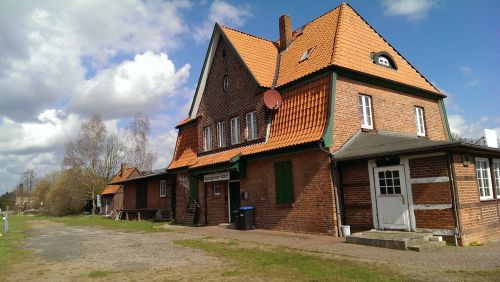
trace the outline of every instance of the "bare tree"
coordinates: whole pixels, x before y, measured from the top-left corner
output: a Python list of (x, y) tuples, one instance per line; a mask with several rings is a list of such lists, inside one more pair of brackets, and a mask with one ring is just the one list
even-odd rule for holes
[(104, 179), (108, 182), (111, 180), (118, 169), (120, 165), (125, 159), (125, 155), (126, 147), (123, 141), (123, 138), (117, 134), (112, 134), (107, 137), (105, 143), (103, 159), (101, 167), (101, 174)]
[(150, 132), (150, 122), (148, 117), (140, 113), (136, 113), (133, 120), (126, 130), (128, 151), (127, 158), (127, 162), (142, 171), (148, 170), (152, 170), (153, 165), (155, 158), (153, 154), (148, 151), (148, 147)]
[(20, 183), (24, 184), (23, 185), (23, 188), (26, 193), (31, 193), (33, 189), (35, 186), (36, 175), (34, 170), (28, 168), (21, 176)]
[(85, 189), (87, 196), (93, 198), (93, 213), (95, 213), (95, 197), (99, 189), (102, 189), (106, 183), (106, 179), (102, 176), (103, 168), (103, 161), (105, 153), (106, 141), (106, 130), (104, 124), (99, 116), (95, 115), (90, 121), (82, 124), (80, 134), (73, 140), (66, 144), (66, 153), (62, 164), (72, 169), (76, 169), (82, 172), (75, 175), (80, 179), (76, 179)]

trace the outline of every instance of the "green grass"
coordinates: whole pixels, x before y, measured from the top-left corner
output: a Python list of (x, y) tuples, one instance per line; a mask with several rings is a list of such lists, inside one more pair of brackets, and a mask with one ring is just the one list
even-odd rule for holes
[(393, 281), (409, 280), (409, 278), (389, 270), (385, 266), (363, 263), (350, 260), (327, 258), (315, 253), (298, 251), (283, 247), (273, 248), (261, 248), (257, 246), (250, 247), (241, 245), (234, 242), (214, 242), (209, 239), (201, 239), (199, 240), (181, 240), (173, 242), (181, 246), (203, 250), (209, 254), (223, 258), (227, 260), (231, 263), (232, 267), (223, 273), (222, 276), (228, 278), (242, 279), (247, 278), (255, 278), (265, 280), (290, 280), (313, 281)]
[(90, 278), (95, 279), (103, 278), (107, 276), (108, 276), (114, 272), (108, 271), (93, 271), (88, 274), (89, 279)]
[(3, 234), (3, 221), (0, 225), (2, 231), (2, 235), (0, 238), (0, 278), (7, 273), (11, 265), (15, 264), (27, 258), (30, 252), (19, 248), (20, 241), (25, 238), (29, 235), (25, 232), (29, 227), (28, 221), (34, 218), (32, 217), (16, 215), (9, 215), (9, 232), (7, 235)]
[(130, 221), (122, 220), (118, 221), (110, 219), (105, 217), (94, 215), (79, 215), (77, 216), (67, 216), (58, 218), (56, 217), (51, 218), (51, 220), (65, 224), (69, 226), (81, 226), (100, 227), (108, 229), (114, 229), (124, 231), (130, 231), (153, 232), (167, 232), (172, 230), (162, 227), (167, 223), (163, 222), (159, 222), (155, 223), (147, 221)]

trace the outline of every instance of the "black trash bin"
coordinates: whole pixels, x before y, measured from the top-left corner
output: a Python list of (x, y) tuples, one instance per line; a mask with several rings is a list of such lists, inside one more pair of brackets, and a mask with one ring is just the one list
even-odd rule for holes
[(240, 207), (239, 210), (239, 214), (238, 218), (239, 224), (239, 230), (251, 230), (255, 229), (255, 207), (251, 206), (246, 206), (244, 207)]
[(233, 210), (231, 214), (232, 218), (232, 223), (234, 223), (235, 230), (236, 229), (240, 229), (241, 224), (240, 223), (240, 214), (239, 210)]

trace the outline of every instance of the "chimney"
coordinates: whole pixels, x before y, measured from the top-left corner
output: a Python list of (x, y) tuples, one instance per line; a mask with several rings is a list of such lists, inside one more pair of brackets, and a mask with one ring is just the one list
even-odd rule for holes
[(120, 171), (120, 175), (122, 178), (124, 174), (126, 169), (126, 165), (125, 163), (121, 163)]
[(279, 19), (280, 42), (279, 47), (280, 45), (280, 50), (284, 50), (290, 45), (292, 38), (292, 29), (291, 20), (290, 16), (286, 15), (282, 15)]

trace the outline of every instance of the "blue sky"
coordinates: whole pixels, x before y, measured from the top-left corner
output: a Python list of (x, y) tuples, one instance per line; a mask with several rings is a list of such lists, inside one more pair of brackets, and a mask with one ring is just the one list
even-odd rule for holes
[[(342, 1), (246, 1), (134, 0), (108, 1), (27, 0), (0, 2), (0, 117), (0, 193), (12, 189), (17, 183), (22, 172), (28, 168), (34, 168), (39, 176), (59, 168), (64, 152), (64, 144), (76, 134), (81, 123), (94, 114), (101, 114), (109, 132), (119, 132), (128, 122), (135, 112), (147, 113), (152, 121), (152, 135), (150, 149), (158, 157), (155, 167), (165, 167), (171, 159), (176, 139), (175, 123), (186, 117), (201, 69), (214, 22), (270, 39), (278, 39), (278, 17), (285, 13), (291, 16), (293, 27), (297, 28), (339, 5)], [(376, 1), (349, 1), (350, 5), (363, 17), (424, 75), (450, 97), (446, 101), (451, 129), (467, 137), (481, 137), (484, 127), (496, 129), (500, 137), (500, 95), (497, 84), (500, 77), (500, 1), (402, 0), (380, 0)]]

